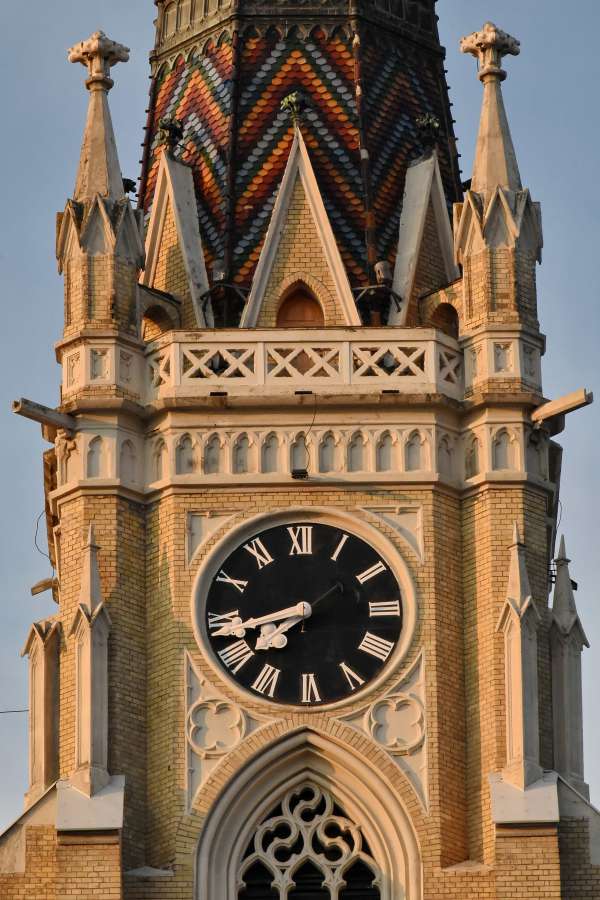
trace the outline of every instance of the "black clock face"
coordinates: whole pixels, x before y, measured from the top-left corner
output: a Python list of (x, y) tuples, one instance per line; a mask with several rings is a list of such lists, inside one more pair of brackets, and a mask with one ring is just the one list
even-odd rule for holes
[(222, 564), (208, 591), (205, 613), (206, 631), (216, 660), (229, 676), (258, 697), (281, 704), (320, 705), (339, 701), (364, 688), (386, 666), (399, 640), (402, 624), (402, 600), (399, 585), (387, 562), (369, 543), (336, 527), (321, 524), (302, 523), (274, 526), (243, 542)]

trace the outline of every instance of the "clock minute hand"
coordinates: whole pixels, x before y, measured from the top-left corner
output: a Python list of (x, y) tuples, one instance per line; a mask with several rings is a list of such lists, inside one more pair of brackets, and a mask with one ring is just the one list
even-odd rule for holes
[(309, 604), (301, 602), (291, 607), (268, 614), (261, 617), (253, 617), (243, 621), (229, 623), (223, 626), (219, 629), (213, 632), (213, 636), (228, 636), (233, 633), (243, 632), (249, 629), (253, 629), (265, 624), (269, 624), (294, 617), (300, 619), (307, 618), (311, 614), (311, 609)]

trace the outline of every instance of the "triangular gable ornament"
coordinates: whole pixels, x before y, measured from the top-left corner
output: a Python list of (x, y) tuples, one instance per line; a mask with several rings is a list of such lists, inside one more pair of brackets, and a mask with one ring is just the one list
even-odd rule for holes
[(333, 284), (340, 311), (344, 320), (342, 324), (350, 326), (360, 326), (361, 322), (347, 275), (322, 198), (304, 139), (297, 124), (294, 138), (285, 170), (277, 196), (267, 234), (259, 259), (250, 294), (240, 324), (242, 328), (256, 327), (278, 255), (281, 239), (285, 230), (296, 183), (299, 178), (308, 203), (313, 224), (319, 237), (324, 259)]
[(198, 328), (215, 326), (210, 304), (203, 306), (203, 298), (209, 290), (209, 284), (201, 236), (199, 228), (196, 198), (191, 167), (175, 160), (166, 149), (161, 157), (146, 240), (146, 264), (142, 284), (153, 288), (160, 255), (164, 228), (168, 212), (172, 210), (180, 250), (189, 284), (190, 294)]
[(393, 290), (403, 301), (399, 309), (392, 303), (389, 316), (389, 325), (405, 326), (419, 265), (424, 246), (425, 227), (430, 206), (433, 212), (439, 246), (446, 274), (447, 284), (459, 278), (459, 272), (454, 260), (454, 244), (437, 153), (433, 151), (431, 155), (414, 163), (407, 171), (399, 232), (399, 237), (393, 281)]

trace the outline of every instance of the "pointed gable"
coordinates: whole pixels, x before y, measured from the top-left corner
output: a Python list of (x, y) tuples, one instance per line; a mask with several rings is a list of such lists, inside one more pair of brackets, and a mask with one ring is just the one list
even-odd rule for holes
[(207, 327), (213, 325), (211, 310), (203, 308), (202, 296), (209, 290), (208, 279), (199, 227), (196, 199), (191, 168), (175, 160), (165, 150), (161, 159), (152, 212), (146, 240), (147, 262), (142, 284), (172, 294), (182, 300), (182, 324), (184, 328)]
[(284, 175), (278, 193), (267, 235), (262, 249), (248, 302), (241, 320), (241, 327), (274, 326), (282, 296), (298, 285), (305, 285), (322, 305), (325, 326), (336, 325), (360, 325), (360, 320), (345, 268), (342, 261), (316, 180), (305, 143), (299, 129), (297, 128)]
[(389, 325), (407, 325), (416, 314), (413, 301), (418, 296), (444, 286), (458, 278), (459, 273), (454, 261), (453, 239), (437, 155), (434, 151), (428, 158), (418, 161), (410, 167), (407, 173), (394, 275), (393, 289), (403, 300), (400, 311), (393, 307), (390, 312)]

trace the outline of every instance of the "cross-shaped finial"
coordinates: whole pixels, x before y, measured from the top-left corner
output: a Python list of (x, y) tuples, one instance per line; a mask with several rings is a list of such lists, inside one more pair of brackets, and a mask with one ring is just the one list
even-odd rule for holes
[(461, 39), (461, 52), (473, 54), (480, 62), (479, 77), (482, 82), (488, 76), (496, 77), (503, 82), (507, 74), (501, 65), (503, 57), (507, 55), (520, 55), (520, 42), (505, 32), (499, 29), (492, 23), (488, 21), (481, 30)]
[(89, 90), (98, 89), (108, 91), (112, 88), (114, 83), (110, 76), (110, 69), (120, 62), (128, 62), (130, 49), (111, 40), (101, 31), (97, 31), (86, 40), (74, 45), (68, 52), (68, 60), (73, 63), (80, 63), (88, 67), (89, 76), (85, 84)]

